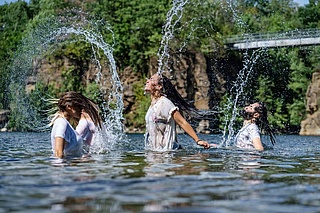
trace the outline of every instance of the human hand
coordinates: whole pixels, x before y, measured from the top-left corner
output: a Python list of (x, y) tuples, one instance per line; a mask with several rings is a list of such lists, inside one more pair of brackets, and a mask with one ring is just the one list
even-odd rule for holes
[(81, 115), (81, 119), (89, 119), (90, 117), (88, 113), (83, 110), (82, 109)]
[(209, 149), (210, 147), (210, 145), (207, 141), (199, 140), (195, 143), (197, 143), (197, 145), (202, 146), (206, 149)]

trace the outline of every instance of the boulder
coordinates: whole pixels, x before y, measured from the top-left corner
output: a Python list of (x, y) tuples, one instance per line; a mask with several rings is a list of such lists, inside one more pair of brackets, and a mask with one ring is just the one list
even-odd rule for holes
[(320, 71), (315, 71), (312, 76), (312, 80), (308, 88), (306, 95), (306, 101), (307, 99), (306, 107), (307, 115), (306, 119), (301, 122), (301, 129), (299, 134), (302, 135), (320, 135), (320, 106), (319, 108), (320, 100)]

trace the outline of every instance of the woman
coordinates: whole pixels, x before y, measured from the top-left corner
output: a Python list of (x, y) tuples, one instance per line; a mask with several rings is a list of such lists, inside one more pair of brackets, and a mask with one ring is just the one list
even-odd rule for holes
[(243, 126), (240, 130), (236, 136), (235, 141), (237, 148), (255, 149), (261, 151), (265, 150), (262, 144), (260, 135), (260, 130), (261, 130), (266, 132), (270, 137), (271, 142), (274, 146), (275, 140), (274, 134), (271, 129), (268, 122), (267, 115), (267, 110), (264, 104), (256, 102), (245, 107), (241, 113), (244, 119)]
[(198, 137), (194, 130), (181, 114), (181, 112), (188, 113), (189, 116), (199, 118), (204, 116), (192, 107), (186, 102), (183, 99), (171, 83), (169, 79), (162, 75), (158, 74), (153, 74), (150, 79), (147, 79), (144, 91), (151, 95), (151, 104), (148, 110), (145, 118), (146, 122), (146, 128), (145, 143), (146, 147), (153, 150), (157, 149), (164, 150), (177, 149), (181, 148), (177, 141), (176, 123), (195, 141), (197, 145), (203, 146), (205, 148), (210, 148), (209, 143), (198, 138)]
[[(51, 122), (53, 126), (51, 134), (51, 140), (53, 152), (54, 156), (59, 158), (68, 157), (82, 157), (82, 143), (91, 144), (92, 139), (95, 131), (95, 126), (101, 128), (102, 122), (98, 109), (94, 102), (84, 96), (80, 93), (74, 92), (67, 92), (63, 95), (62, 95), (58, 102), (58, 106), (59, 110), (55, 115)], [(74, 121), (78, 124), (75, 131), (70, 123)]]

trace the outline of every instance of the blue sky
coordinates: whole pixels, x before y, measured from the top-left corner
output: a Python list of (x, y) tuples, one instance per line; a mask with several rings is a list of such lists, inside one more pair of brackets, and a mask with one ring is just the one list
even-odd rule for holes
[(15, 2), (17, 0), (0, 0), (0, 5), (2, 5), (6, 3)]
[(297, 3), (301, 6), (302, 6), (309, 3), (309, 0), (295, 0), (293, 1)]
[[(0, 0), (0, 5), (2, 5), (6, 3), (9, 3), (17, 1), (18, 0)], [(29, 2), (29, 0), (26, 0), (26, 2)]]
[[(296, 1), (299, 5), (303, 5), (309, 3), (309, 0), (294, 0), (295, 3)], [(17, 1), (15, 0), (0, 0), (0, 5), (3, 5), (6, 1), (8, 3)], [(29, 0), (25, 0), (28, 2), (29, 2)]]

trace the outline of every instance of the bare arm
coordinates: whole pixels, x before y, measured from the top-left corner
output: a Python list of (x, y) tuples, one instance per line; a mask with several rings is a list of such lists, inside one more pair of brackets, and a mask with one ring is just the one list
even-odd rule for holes
[(80, 119), (78, 125), (76, 127), (76, 132), (82, 136), (84, 134), (85, 130), (88, 126), (88, 122), (86, 121), (90, 121), (93, 122), (91, 118), (88, 113), (87, 113), (83, 111), (82, 111)]
[(92, 118), (90, 116), (87, 112), (83, 111), (82, 110), (80, 119), (85, 119), (93, 122)]
[(63, 158), (63, 154), (64, 146), (65, 143), (64, 138), (58, 137), (56, 137), (55, 140), (54, 152), (54, 156), (59, 158)]
[(199, 139), (197, 135), (192, 127), (183, 117), (178, 110), (177, 110), (173, 112), (173, 115), (172, 115), (177, 124), (192, 138), (196, 141), (197, 145), (203, 146), (205, 148), (210, 148), (210, 144), (206, 141), (199, 140)]
[(262, 145), (261, 139), (259, 138), (253, 138), (253, 145), (256, 150), (263, 151), (264, 149)]

